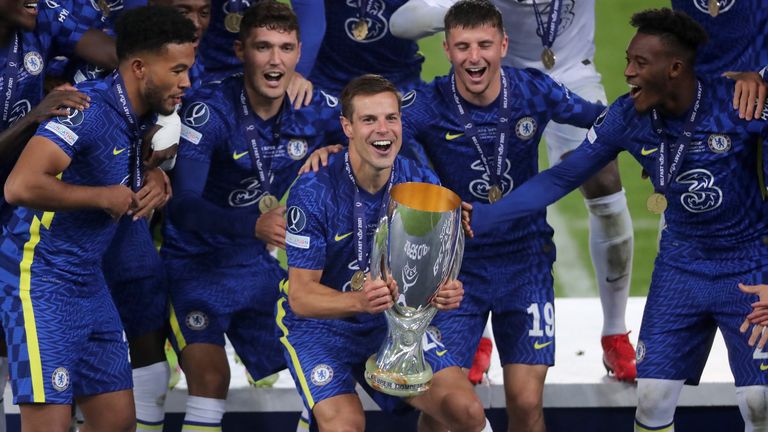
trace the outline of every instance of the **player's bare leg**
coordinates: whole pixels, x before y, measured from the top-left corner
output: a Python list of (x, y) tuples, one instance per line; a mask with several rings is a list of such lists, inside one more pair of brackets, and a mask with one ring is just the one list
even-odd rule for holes
[(76, 399), (77, 404), (82, 412), (85, 419), (85, 424), (80, 428), (80, 432), (130, 432), (135, 430), (136, 424), (132, 389), (100, 394), (92, 396), (80, 397)]
[(634, 349), (629, 341), (625, 320), (625, 314), (631, 276), (633, 249), (633, 232), (625, 195), (621, 185), (617, 161), (612, 161), (580, 187), (589, 212), (590, 238), (590, 250), (599, 290), (603, 313), (602, 345), (604, 353), (603, 359), (606, 367), (619, 380), (633, 382), (637, 375)]
[(321, 432), (329, 431), (338, 432), (363, 432), (365, 429), (365, 417), (362, 405), (359, 398), (356, 394), (346, 394), (335, 396), (321, 401), (314, 405), (312, 412), (314, 419), (317, 423), (318, 427)]
[(185, 347), (181, 352), (180, 363), (187, 379), (189, 396), (187, 402), (184, 424), (200, 426), (219, 427), (225, 410), (225, 403), (230, 381), (230, 373), (228, 361), (224, 347), (218, 345), (201, 343), (193, 343)]
[(430, 388), (426, 393), (410, 399), (407, 402), (423, 412), (419, 420), (419, 432), (435, 432), (447, 430), (454, 432), (477, 432), (482, 431), (486, 423), (484, 409), (473, 388), (460, 367), (450, 367), (441, 370), (434, 375)]
[(508, 364), (503, 366), (505, 391), (508, 419), (508, 432), (542, 432), (546, 431), (543, 413), (543, 389), (548, 367), (544, 365)]
[(21, 420), (21, 432), (67, 432), (69, 428), (71, 419), (71, 405), (38, 404), (19, 404)]

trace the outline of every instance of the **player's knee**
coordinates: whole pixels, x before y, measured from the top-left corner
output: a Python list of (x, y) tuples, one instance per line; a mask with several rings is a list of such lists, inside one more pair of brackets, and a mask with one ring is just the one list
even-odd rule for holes
[(443, 411), (448, 414), (450, 420), (448, 425), (450, 430), (455, 431), (478, 431), (482, 429), (485, 424), (485, 412), (481, 402), (473, 392), (469, 394), (457, 394), (446, 397), (443, 407)]
[(635, 416), (637, 421), (645, 425), (654, 427), (671, 424), (673, 420), (678, 397), (683, 385), (683, 381), (662, 380), (654, 379), (639, 379), (637, 389), (638, 403)]
[(768, 430), (768, 386), (746, 386), (744, 387), (737, 387), (736, 392), (737, 400), (741, 414), (746, 424), (746, 432)]
[(196, 394), (209, 397), (217, 397), (222, 394), (226, 395), (229, 386), (230, 378), (230, 373), (228, 369), (216, 368), (202, 368), (188, 374), (190, 392)]
[(537, 392), (517, 391), (508, 392), (507, 397), (508, 410), (509, 416), (517, 420), (518, 424), (535, 424), (543, 414), (543, 403), (541, 394)]
[(340, 412), (333, 415), (315, 415), (314, 417), (317, 422), (319, 431), (322, 432), (364, 432), (365, 426), (365, 419), (363, 413), (351, 412), (340, 413)]
[(109, 413), (102, 416), (98, 419), (94, 420), (86, 418), (84, 429), (96, 431), (132, 432), (136, 430), (136, 419), (133, 410), (110, 410)]

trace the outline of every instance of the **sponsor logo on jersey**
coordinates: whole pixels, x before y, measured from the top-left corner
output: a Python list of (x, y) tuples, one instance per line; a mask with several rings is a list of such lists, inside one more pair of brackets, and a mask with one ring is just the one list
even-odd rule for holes
[(79, 136), (71, 130), (65, 126), (61, 124), (53, 122), (48, 122), (44, 128), (52, 132), (71, 146), (79, 139)]
[(247, 151), (238, 153), (239, 152), (235, 151), (233, 153), (233, 158), (234, 160), (238, 160), (248, 154), (248, 152)]
[(306, 156), (308, 149), (308, 144), (306, 139), (302, 138), (293, 138), (288, 141), (287, 146), (287, 152), (290, 157), (294, 160), (300, 160)]
[(341, 234), (341, 235), (337, 233), (334, 238), (335, 241), (338, 242), (348, 237), (354, 233), (352, 232), (347, 232), (349, 233)]
[(210, 111), (208, 107), (205, 103), (201, 102), (195, 102), (187, 107), (184, 111), (182, 118), (187, 125), (194, 127), (198, 127), (206, 124), (210, 117)]
[(199, 144), (203, 136), (203, 134), (182, 123), (181, 128), (180, 137), (196, 145)]
[(723, 153), (728, 151), (732, 148), (732, 143), (731, 139), (728, 135), (720, 134), (712, 134), (707, 138), (707, 143), (711, 151), (715, 153)]
[(112, 154), (115, 156), (119, 155), (124, 152), (127, 148), (125, 148), (117, 149), (119, 148), (115, 146), (113, 149), (113, 150)]
[(535, 119), (531, 117), (527, 116), (519, 119), (515, 127), (515, 132), (518, 138), (522, 140), (526, 140), (532, 138), (536, 132), (537, 128)]
[(445, 137), (445, 138), (447, 141), (451, 141), (464, 135), (464, 133), (456, 133), (446, 132)]
[(680, 195), (680, 201), (684, 208), (690, 212), (695, 213), (701, 213), (710, 211), (716, 209), (721, 205), (723, 198), (723, 194), (720, 188), (714, 185), (715, 178), (710, 172), (704, 169), (694, 169), (679, 175), (675, 180), (677, 183), (689, 185), (688, 191)]
[(208, 327), (209, 321), (208, 317), (204, 312), (200, 311), (192, 311), (187, 314), (185, 320), (185, 324), (190, 330), (199, 331), (203, 330)]
[(639, 339), (636, 349), (636, 362), (637, 364), (641, 363), (645, 356), (646, 352), (646, 347), (643, 341)]
[(58, 122), (68, 127), (74, 127), (78, 126), (82, 123), (84, 119), (84, 115), (81, 111), (71, 108), (67, 108), (69, 114), (65, 115), (57, 116), (56, 119)]
[(330, 107), (336, 107), (338, 104), (338, 98), (327, 93), (321, 90), (320, 92), (323, 97), (324, 97), (326, 104)]
[(26, 99), (22, 99), (15, 103), (12, 108), (8, 119), (9, 125), (13, 125), (17, 121), (22, 118), (31, 111), (31, 106), (30, 102)]
[(401, 106), (402, 108), (406, 108), (414, 103), (417, 95), (415, 90), (411, 90), (406, 93), (406, 94), (402, 96), (401, 102)]
[(25, 54), (23, 62), (24, 62), (24, 66), (28, 73), (35, 76), (40, 74), (43, 70), (44, 66), (44, 62), (42, 57), (37, 51), (32, 51)]
[(644, 156), (648, 156), (658, 151), (658, 147), (654, 148), (646, 148), (644, 145), (641, 150), (641, 155)]
[(602, 125), (608, 113), (610, 107), (606, 107), (603, 111), (595, 120), (593, 124), (593, 127), (598, 127)]
[(53, 371), (51, 378), (51, 382), (54, 389), (60, 392), (64, 391), (68, 389), (70, 384), (70, 377), (69, 373), (67, 369), (63, 367), (59, 367)]
[(768, 371), (768, 364), (762, 363), (761, 362), (760, 369), (762, 371)]
[(333, 376), (333, 369), (329, 365), (323, 364), (319, 364), (313, 368), (310, 375), (312, 383), (318, 386), (323, 386), (327, 384), (332, 380)]
[(543, 343), (538, 342), (540, 341), (536, 341), (534, 344), (534, 349), (539, 350), (544, 348), (552, 344), (553, 342), (554, 341), (550, 341)]

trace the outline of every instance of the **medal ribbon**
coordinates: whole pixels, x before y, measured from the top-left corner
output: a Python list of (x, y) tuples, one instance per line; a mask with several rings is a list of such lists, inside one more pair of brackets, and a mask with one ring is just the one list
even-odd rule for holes
[(667, 167), (667, 147), (664, 137), (665, 134), (664, 127), (657, 110), (654, 107), (651, 112), (652, 123), (656, 133), (660, 136), (661, 140), (659, 147), (659, 156), (657, 160), (658, 192), (664, 194), (668, 184), (671, 183), (674, 176), (682, 164), (684, 157), (686, 147), (691, 142), (701, 101), (702, 93), (702, 87), (701, 83), (697, 81), (697, 96), (690, 115), (683, 128), (682, 133), (673, 147), (674, 156), (670, 165), (668, 173), (666, 173)]
[[(259, 176), (263, 192), (271, 194), (271, 159), (269, 167), (265, 166), (265, 157), (259, 144), (259, 135), (255, 120), (248, 104), (245, 89), (242, 89), (240, 97), (240, 104), (239, 117), (240, 125), (249, 144), (248, 150), (253, 165)], [(280, 140), (280, 128), (282, 116), (283, 106), (281, 106), (279, 116), (273, 127), (275, 131), (273, 136), (279, 146)]]
[[(345, 169), (355, 189), (354, 202), (354, 211), (355, 225), (353, 231), (356, 249), (356, 254), (359, 270), (365, 273), (368, 269), (367, 265), (369, 252), (367, 247), (366, 234), (365, 207), (362, 201), (360, 190), (353, 175), (349, 158), (348, 150), (345, 154)], [(387, 188), (382, 199), (382, 206), (388, 203), (391, 189), (393, 185), (395, 168), (394, 164), (391, 170), (390, 177)]]
[(551, 49), (557, 36), (557, 32), (561, 19), (562, 0), (551, 0), (550, 7), (550, 12), (545, 26), (543, 19), (543, 12), (540, 11), (536, 1), (537, 0), (533, 0), (534, 12), (543, 47)]
[(359, 0), (359, 4), (358, 17), (359, 20), (364, 21), (367, 13), (368, 4), (368, 0)]
[(10, 108), (11, 102), (15, 100), (18, 87), (16, 82), (21, 66), (22, 59), (21, 40), (20, 33), (16, 32), (12, 43), (9, 48), (7, 62), (2, 74), (2, 99), (3, 103), (2, 108), (2, 129), (6, 129), (9, 125), (8, 123), (10, 112)]
[(502, 85), (501, 94), (501, 104), (498, 116), (499, 116), (497, 126), (493, 159), (493, 165), (490, 164), (483, 151), (477, 136), (478, 130), (472, 122), (467, 111), (463, 105), (455, 83), (455, 73), (451, 73), (451, 86), (452, 94), (460, 120), (464, 127), (465, 135), (472, 141), (478, 152), (491, 181), (492, 185), (497, 185), (502, 188), (501, 180), (505, 163), (507, 148), (506, 142), (510, 129), (510, 117), (511, 115), (508, 79), (502, 68), (500, 72)]
[(242, 15), (243, 11), (246, 9), (244, 0), (228, 0), (227, 5), (227, 11), (230, 13), (234, 13)]
[(113, 94), (120, 108), (121, 114), (129, 126), (131, 137), (131, 145), (130, 152), (131, 156), (130, 177), (130, 181), (131, 189), (135, 192), (141, 188), (142, 184), (142, 179), (141, 172), (142, 168), (141, 159), (141, 145), (142, 141), (139, 121), (132, 107), (127, 95), (123, 78), (116, 70), (113, 74)]

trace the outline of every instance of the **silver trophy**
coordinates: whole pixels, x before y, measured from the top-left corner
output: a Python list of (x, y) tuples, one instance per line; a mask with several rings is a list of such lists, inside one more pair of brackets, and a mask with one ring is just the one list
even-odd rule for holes
[(464, 236), (461, 225), (461, 200), (455, 193), (443, 187), (425, 183), (402, 183), (392, 187), (386, 213), (380, 218), (372, 245), (370, 259), (370, 274), (373, 279), (391, 277), (397, 282), (399, 296), (394, 306), (385, 312), (388, 330), (385, 341), (377, 353), (371, 356), (366, 364), (365, 379), (371, 387), (387, 394), (403, 397), (412, 397), (428, 391), (433, 373), (431, 367), (424, 359), (422, 339), (427, 328), (437, 310), (431, 303), (439, 288), (447, 280), (456, 278), (460, 269), (464, 245)]

